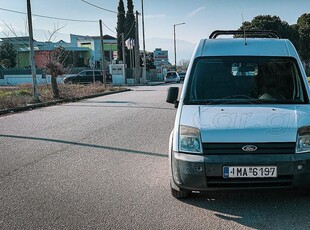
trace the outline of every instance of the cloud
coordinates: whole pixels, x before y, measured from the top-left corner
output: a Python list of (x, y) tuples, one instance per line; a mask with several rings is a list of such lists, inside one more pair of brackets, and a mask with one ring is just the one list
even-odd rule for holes
[(206, 7), (202, 6), (204, 7), (200, 7), (190, 12), (187, 16), (189, 18), (193, 17), (199, 13), (199, 12), (204, 10)]
[(159, 14), (155, 15), (145, 15), (146, 20), (147, 19), (161, 18), (165, 18), (168, 17), (164, 14)]

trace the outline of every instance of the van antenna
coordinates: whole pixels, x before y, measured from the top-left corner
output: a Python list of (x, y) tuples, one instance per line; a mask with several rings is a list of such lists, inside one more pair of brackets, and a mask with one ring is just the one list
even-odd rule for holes
[(246, 46), (247, 45), (246, 36), (245, 28), (244, 21), (243, 12), (242, 14), (242, 24), (244, 36), (244, 45)]

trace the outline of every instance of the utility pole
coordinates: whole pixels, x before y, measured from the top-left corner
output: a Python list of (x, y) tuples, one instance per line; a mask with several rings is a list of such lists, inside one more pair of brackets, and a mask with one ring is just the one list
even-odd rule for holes
[(36, 103), (40, 101), (39, 99), (38, 92), (37, 82), (36, 75), (36, 70), (34, 58), (34, 50), (33, 37), (32, 18), (31, 9), (31, 5), (30, 0), (27, 0), (27, 11), (28, 21), (29, 37), (30, 55), (31, 69), (33, 84), (33, 98)]
[(175, 27), (180, 25), (184, 25), (186, 23), (177, 23), (179, 24), (174, 24), (174, 57), (175, 61), (174, 59), (175, 63), (175, 71), (177, 71), (176, 55), (176, 36)]
[(105, 64), (104, 50), (103, 37), (102, 21), (103, 20), (99, 20), (100, 32), (100, 42), (101, 58), (101, 66), (103, 73), (103, 82), (106, 88), (106, 79)]
[(143, 66), (142, 79), (143, 83), (146, 83), (146, 59), (145, 42), (145, 36), (144, 19), (144, 0), (141, 0), (142, 10), (142, 23), (143, 39)]
[[(120, 34), (122, 35), (122, 51), (123, 61), (124, 67), (124, 71), (126, 71), (126, 66), (125, 68), (126, 64), (125, 48), (124, 33)], [(127, 75), (125, 72), (125, 82), (127, 85)]]
[(122, 35), (122, 50), (123, 60), (123, 64), (126, 64), (125, 47), (124, 34), (123, 32)]
[(136, 83), (139, 84), (140, 80), (140, 74), (141, 76), (140, 69), (140, 58), (139, 53), (140, 55), (139, 42), (139, 38), (138, 23), (138, 19), (139, 13), (140, 12), (136, 11), (136, 18), (135, 35), (135, 73)]

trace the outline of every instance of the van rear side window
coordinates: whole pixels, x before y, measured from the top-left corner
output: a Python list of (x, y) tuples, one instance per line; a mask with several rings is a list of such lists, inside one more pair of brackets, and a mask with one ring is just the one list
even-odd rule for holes
[(291, 58), (257, 57), (210, 57), (198, 59), (195, 63), (192, 70), (186, 97), (184, 103), (188, 104), (195, 103), (216, 103), (252, 103), (267, 104), (274, 103), (293, 104), (308, 103), (305, 94), (305, 88), (295, 60)]

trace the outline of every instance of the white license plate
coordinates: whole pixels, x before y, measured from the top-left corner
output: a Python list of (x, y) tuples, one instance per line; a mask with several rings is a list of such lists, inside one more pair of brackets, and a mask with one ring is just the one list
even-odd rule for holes
[(224, 166), (223, 169), (223, 177), (226, 178), (266, 178), (270, 177), (273, 178), (277, 177), (277, 167), (275, 166)]

